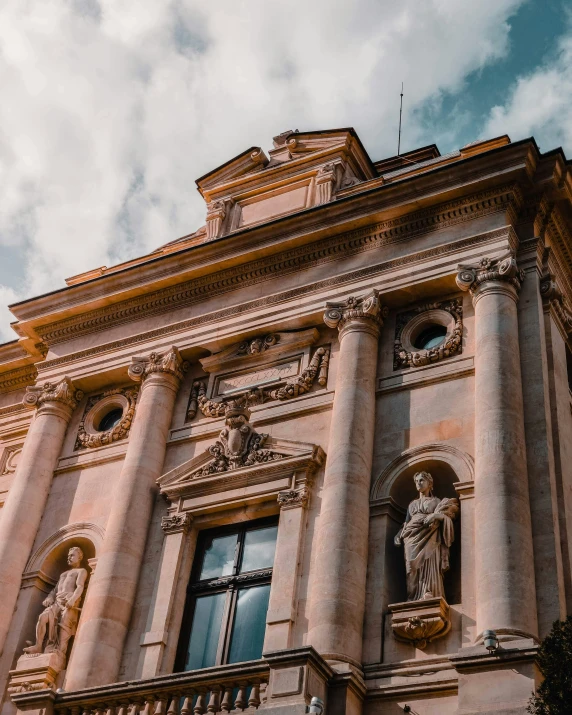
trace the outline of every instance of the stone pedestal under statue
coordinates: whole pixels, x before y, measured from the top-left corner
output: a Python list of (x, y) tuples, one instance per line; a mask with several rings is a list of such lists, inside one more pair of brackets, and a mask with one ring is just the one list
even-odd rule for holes
[(57, 677), (65, 666), (65, 655), (58, 651), (47, 653), (24, 654), (18, 659), (15, 669), (10, 671), (10, 683), (8, 689), (9, 694), (48, 689), (55, 689)]

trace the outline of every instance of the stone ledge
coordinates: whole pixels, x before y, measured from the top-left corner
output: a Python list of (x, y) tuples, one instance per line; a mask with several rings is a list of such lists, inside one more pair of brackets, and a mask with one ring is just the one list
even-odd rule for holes
[(377, 379), (376, 393), (384, 393), (428, 385), (452, 379), (456, 379), (474, 374), (474, 357), (471, 355), (452, 358), (430, 365), (414, 368), (404, 369)]

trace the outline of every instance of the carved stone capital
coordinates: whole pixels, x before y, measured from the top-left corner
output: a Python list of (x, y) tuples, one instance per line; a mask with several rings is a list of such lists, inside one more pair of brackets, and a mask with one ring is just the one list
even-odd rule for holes
[(378, 291), (374, 289), (361, 298), (351, 297), (341, 302), (327, 302), (324, 317), (324, 321), (328, 327), (337, 328), (340, 333), (350, 325), (355, 324), (369, 325), (378, 332), (383, 323), (383, 319), (387, 314), (388, 310), (387, 307), (382, 307)]
[(319, 168), (315, 180), (317, 189), (316, 204), (322, 205), (329, 202), (332, 200), (337, 182), (339, 173), (341, 172), (341, 165), (334, 163), (329, 163)]
[(309, 502), (309, 490), (305, 487), (289, 490), (280, 491), (278, 494), (277, 499), (281, 509), (283, 510), (303, 507), (304, 508), (308, 506)]
[(506, 283), (514, 288), (517, 296), (524, 278), (524, 271), (518, 268), (514, 254), (509, 253), (496, 259), (483, 258), (477, 265), (459, 264), (456, 279), (457, 286), (464, 291), (469, 291), (474, 298), (481, 289), (483, 283)]
[(181, 512), (183, 513), (170, 514), (163, 516), (161, 522), (161, 527), (165, 534), (172, 534), (181, 532), (188, 533), (192, 524), (193, 518), (192, 514), (189, 512)]
[(215, 239), (221, 235), (223, 223), (227, 213), (227, 202), (224, 200), (216, 200), (210, 202), (207, 206), (206, 224), (207, 240)]
[(54, 403), (64, 405), (72, 410), (76, 409), (78, 402), (83, 398), (83, 392), (75, 388), (72, 382), (68, 377), (65, 377), (57, 383), (46, 382), (41, 386), (28, 386), (23, 401), (24, 405), (31, 408), (37, 408)]
[(183, 378), (185, 372), (188, 368), (188, 363), (183, 360), (177, 348), (174, 345), (168, 352), (160, 353), (152, 352), (148, 358), (142, 357), (134, 357), (128, 371), (130, 376), (134, 381), (138, 382), (142, 381), (151, 374), (156, 373), (162, 373), (171, 375), (179, 380)]

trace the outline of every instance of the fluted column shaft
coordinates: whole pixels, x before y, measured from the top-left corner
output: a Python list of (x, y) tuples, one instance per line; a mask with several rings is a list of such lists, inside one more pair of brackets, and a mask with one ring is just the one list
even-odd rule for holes
[(156, 491), (156, 481), (161, 473), (175, 400), (184, 365), (177, 350), (173, 349), (165, 355), (153, 354), (149, 361), (137, 359), (130, 369), (130, 376), (143, 381), (124, 463), (114, 493), (114, 497), (97, 566), (83, 610), (77, 636), (72, 652), (65, 685), (66, 691), (115, 682), (119, 671), (123, 648), (132, 612)]
[(325, 656), (343, 661), (360, 661), (362, 650), (362, 632), (365, 603), (369, 516), (369, 500), (375, 421), (375, 386), (379, 332), (381, 324), (381, 309), (376, 291), (361, 300), (352, 299), (340, 304), (328, 304), (324, 320), (331, 327), (338, 327), (340, 344), (336, 383), (320, 512), (309, 615), (308, 643)]
[(0, 518), (0, 651), (2, 650), (19, 593), (21, 577), (31, 551), (45, 507), (52, 481), (53, 473), (60, 455), (67, 427), (73, 411), (82, 395), (67, 377), (58, 383), (28, 388), (23, 404), (29, 407), (37, 407), (37, 412), (26, 437), (19, 463)]
[(523, 276), (511, 255), (495, 261), (485, 260), (477, 267), (462, 267), (457, 279), (458, 286), (471, 290), (475, 311), (475, 548), (477, 636), (487, 629), (495, 630), (500, 637), (508, 638), (537, 633), (537, 622), (532, 534), (526, 457), (517, 309), (518, 294)]

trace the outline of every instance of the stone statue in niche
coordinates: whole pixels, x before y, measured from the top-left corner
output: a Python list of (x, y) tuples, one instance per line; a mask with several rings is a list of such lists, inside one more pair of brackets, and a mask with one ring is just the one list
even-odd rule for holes
[(80, 610), (78, 606), (84, 591), (87, 578), (87, 571), (80, 566), (84, 556), (82, 550), (77, 546), (72, 546), (68, 552), (67, 563), (71, 568), (61, 574), (55, 587), (43, 602), (45, 608), (39, 617), (36, 628), (36, 642), (23, 649), (25, 654), (32, 655), (47, 653), (59, 653), (64, 661), (70, 638), (75, 634), (80, 614)]
[(429, 472), (416, 472), (413, 478), (420, 496), (409, 504), (405, 523), (395, 538), (395, 544), (400, 547), (403, 543), (405, 556), (407, 585), (407, 601), (416, 601), (440, 597), (445, 598), (443, 583), (443, 575), (449, 568), (449, 549), (454, 539), (454, 527), (453, 522), (459, 510), (458, 500), (449, 498), (440, 499), (432, 494), (433, 478)]

